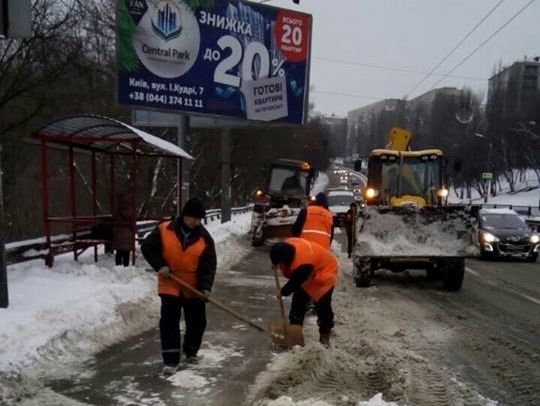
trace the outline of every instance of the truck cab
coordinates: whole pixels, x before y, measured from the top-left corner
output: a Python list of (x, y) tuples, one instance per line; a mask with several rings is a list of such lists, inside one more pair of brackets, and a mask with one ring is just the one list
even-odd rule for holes
[(442, 151), (435, 149), (415, 151), (399, 151), (383, 149), (378, 149), (371, 152), (368, 164), (368, 182), (364, 192), (365, 201), (369, 205), (379, 205), (397, 207), (412, 205), (419, 207), (445, 205), (448, 193), (445, 180), (445, 161)]
[(267, 173), (265, 186), (257, 190), (255, 194), (255, 203), (252, 218), (251, 230), (253, 247), (262, 245), (267, 238), (279, 237), (284, 238), (292, 235), (292, 227), (301, 208), (305, 206), (309, 198), (314, 178), (314, 172), (309, 162), (289, 159), (277, 159), (270, 164)]

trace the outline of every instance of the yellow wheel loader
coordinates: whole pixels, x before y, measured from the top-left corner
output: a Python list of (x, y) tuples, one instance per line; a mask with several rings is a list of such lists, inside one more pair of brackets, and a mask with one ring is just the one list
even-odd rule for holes
[(424, 269), (429, 279), (441, 279), (445, 290), (459, 290), (464, 280), (464, 258), (474, 256), (476, 251), (473, 244), (470, 217), (463, 206), (447, 206), (448, 189), (446, 170), (447, 162), (442, 151), (438, 149), (430, 149), (414, 151), (409, 149), (411, 133), (403, 129), (394, 128), (389, 132), (387, 148), (372, 150), (368, 163), (368, 182), (363, 191), (365, 205), (359, 212), (356, 223), (356, 242), (353, 255), (355, 284), (359, 287), (368, 287), (375, 271), (382, 269), (398, 272), (410, 269)]

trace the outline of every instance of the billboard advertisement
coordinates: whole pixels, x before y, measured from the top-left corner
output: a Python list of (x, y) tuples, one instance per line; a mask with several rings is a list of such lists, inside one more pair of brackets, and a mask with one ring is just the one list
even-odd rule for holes
[(118, 100), (120, 104), (132, 107), (175, 111), (184, 113), (300, 125), (307, 119), (311, 33), (312, 20), (309, 14), (244, 1), (226, 0), (118, 0), (117, 25)]

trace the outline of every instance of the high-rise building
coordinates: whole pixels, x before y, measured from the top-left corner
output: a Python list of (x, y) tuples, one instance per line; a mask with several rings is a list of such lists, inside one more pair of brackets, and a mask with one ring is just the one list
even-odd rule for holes
[[(346, 148), (348, 156), (357, 153), (361, 156), (367, 156), (372, 149), (384, 146), (385, 140), (384, 136), (392, 126), (399, 114), (400, 103), (403, 101), (399, 99), (383, 99), (383, 100), (370, 104), (348, 112), (347, 121), (348, 126), (347, 135)], [(380, 137), (375, 136), (380, 133)]]
[[(508, 118), (516, 120), (524, 120), (533, 119), (540, 102), (540, 57), (537, 57), (532, 60), (526, 60), (514, 62), (511, 66), (504, 68), (489, 79), (488, 98), (488, 105), (495, 108), (500, 118)], [(496, 108), (493, 104), (497, 104)]]

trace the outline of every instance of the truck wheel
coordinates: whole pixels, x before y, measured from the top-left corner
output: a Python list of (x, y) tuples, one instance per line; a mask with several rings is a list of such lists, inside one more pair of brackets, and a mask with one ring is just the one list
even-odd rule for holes
[(443, 288), (448, 291), (459, 291), (462, 285), (465, 271), (465, 267), (464, 260), (460, 259), (461, 260), (447, 261), (442, 272), (442, 276)]
[(440, 279), (441, 275), (441, 273), (439, 269), (437, 268), (431, 268), (426, 270), (426, 276), (429, 281), (435, 281)]
[(359, 264), (355, 264), (354, 269), (354, 278), (356, 287), (369, 287), (370, 283), (372, 270), (371, 269), (369, 260), (363, 261)]
[(259, 237), (253, 236), (251, 245), (253, 246), (251, 247), (259, 247), (263, 245), (264, 241), (264, 236)]
[(529, 262), (533, 263), (537, 261), (538, 255), (538, 253), (533, 253), (535, 254), (529, 255), (526, 259), (526, 261)]
[(481, 248), (480, 249), (480, 259), (483, 260), (489, 260), (491, 258), (491, 254), (488, 252)]

